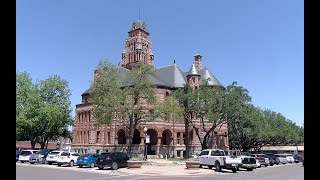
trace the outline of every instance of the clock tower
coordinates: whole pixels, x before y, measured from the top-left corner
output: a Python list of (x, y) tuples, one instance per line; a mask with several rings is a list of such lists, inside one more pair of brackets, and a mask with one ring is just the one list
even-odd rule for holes
[(143, 23), (139, 20), (132, 24), (132, 26), (128, 33), (128, 37), (125, 41), (125, 46), (124, 50), (122, 54), (122, 63), (123, 61), (122, 67), (129, 69), (132, 69), (132, 67), (136, 66), (139, 62), (153, 66), (154, 54), (153, 56), (152, 49), (152, 44), (149, 38), (149, 34), (146, 28), (146, 25), (143, 21)]

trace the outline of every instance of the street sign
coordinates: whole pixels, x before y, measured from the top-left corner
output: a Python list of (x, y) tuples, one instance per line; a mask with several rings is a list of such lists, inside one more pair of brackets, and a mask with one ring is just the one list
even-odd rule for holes
[(150, 135), (146, 135), (146, 143), (150, 143)]

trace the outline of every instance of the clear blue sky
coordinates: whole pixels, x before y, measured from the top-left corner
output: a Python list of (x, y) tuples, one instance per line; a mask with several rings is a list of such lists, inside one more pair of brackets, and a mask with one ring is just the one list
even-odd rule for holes
[(58, 74), (68, 81), (72, 94), (71, 99), (73, 110), (81, 101), (81, 95), (89, 86), (93, 78), (93, 69), (101, 59), (107, 59), (115, 64), (120, 61), (125, 39), (133, 21), (138, 19), (140, 10), (140, 19), (145, 22), (150, 33), (150, 38), (153, 43), (153, 52), (155, 56), (155, 67), (160, 67), (172, 64), (174, 59), (178, 65), (183, 71), (187, 71), (193, 62), (194, 54), (199, 53), (203, 55), (203, 65), (208, 67), (224, 86), (230, 85), (234, 81), (248, 89), (255, 105), (264, 108), (268, 108), (280, 113), (300, 125), (304, 122), (304, 5), (303, 0), (218, 0), (168, 0), (156, 1), (140, 0), (136, 1), (122, 0), (113, 1), (101, 0), (90, 1), (86, 0), (17, 0), (16, 33), (16, 67), (18, 72), (25, 71), (29, 72), (34, 79), (43, 79), (53, 74)]

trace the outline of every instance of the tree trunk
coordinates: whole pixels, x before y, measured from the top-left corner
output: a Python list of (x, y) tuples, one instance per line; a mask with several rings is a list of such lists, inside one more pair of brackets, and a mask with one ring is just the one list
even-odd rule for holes
[(36, 144), (36, 141), (33, 139), (31, 139), (30, 143), (31, 141), (31, 149), (34, 149)]
[(185, 159), (189, 158), (190, 153), (189, 140), (189, 120), (190, 114), (185, 120), (185, 142), (186, 154)]
[(48, 145), (49, 139), (46, 140), (46, 145), (45, 149), (48, 149)]
[(133, 115), (134, 114), (130, 114), (129, 119), (129, 136), (128, 138), (129, 142), (128, 146), (127, 153), (129, 157), (132, 157), (132, 146), (134, 131), (134, 127), (133, 127), (134, 125), (133, 120), (134, 122)]
[(42, 142), (40, 143), (41, 149), (45, 149), (45, 144), (47, 143), (44, 142)]
[(64, 139), (61, 135), (59, 138), (60, 143), (59, 146), (59, 150), (62, 150), (63, 149)]

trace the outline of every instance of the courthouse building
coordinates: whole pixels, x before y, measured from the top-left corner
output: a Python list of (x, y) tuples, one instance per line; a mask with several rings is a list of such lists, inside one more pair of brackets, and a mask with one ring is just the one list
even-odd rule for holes
[[(115, 119), (109, 126), (94, 127), (93, 123), (92, 110), (93, 107), (89, 87), (82, 95), (82, 103), (76, 105), (76, 114), (74, 124), (72, 149), (80, 153), (90, 153), (88, 152), (99, 153), (105, 151), (126, 151), (128, 144), (128, 129), (121, 123)], [(175, 123), (173, 127), (172, 119), (164, 119), (156, 118), (153, 120), (140, 123), (134, 132), (133, 143), (133, 154), (142, 155), (144, 151), (144, 138), (145, 134), (144, 130), (147, 129), (146, 134), (150, 136), (150, 143), (148, 143), (147, 150), (148, 155), (166, 155), (177, 157), (184, 157), (185, 147), (184, 143), (185, 139), (185, 123)], [(188, 81), (193, 89), (197, 89), (201, 86), (202, 80), (207, 80), (210, 86), (218, 86), (223, 87), (222, 85), (209, 69), (202, 67), (202, 56), (198, 53), (194, 57), (190, 57), (190, 60), (183, 60), (190, 63), (190, 69), (183, 72), (175, 62), (167, 66), (158, 68), (154, 67), (156, 75), (150, 76), (150, 80), (154, 85), (157, 97), (162, 100), (175, 90), (183, 87)], [(149, 33), (145, 24), (139, 20), (133, 23), (128, 33), (128, 37), (125, 41), (125, 47), (122, 53), (122, 64), (118, 66), (120, 74), (127, 74), (138, 62), (148, 64), (153, 66), (155, 57), (152, 51), (152, 43), (149, 37)], [(210, 147), (215, 148), (228, 149), (228, 137), (227, 126), (225, 123), (220, 130), (216, 129), (213, 133), (217, 134), (216, 138), (210, 140)], [(201, 150), (201, 145), (197, 136), (193, 129), (190, 126), (190, 145), (192, 154)], [(195, 119), (197, 131), (199, 131), (201, 136), (205, 136), (199, 120)], [(207, 124), (208, 130), (211, 125)], [(151, 106), (150, 111), (153, 111)], [(211, 61), (205, 61), (208, 63)]]

